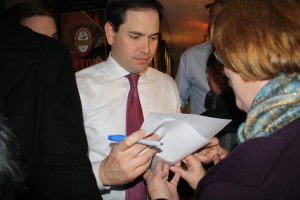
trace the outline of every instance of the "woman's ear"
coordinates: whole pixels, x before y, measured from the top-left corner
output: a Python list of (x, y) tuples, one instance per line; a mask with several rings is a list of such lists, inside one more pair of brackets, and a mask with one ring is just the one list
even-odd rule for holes
[(114, 30), (112, 26), (111, 22), (107, 22), (105, 25), (105, 30), (107, 42), (109, 45), (112, 45), (114, 40)]

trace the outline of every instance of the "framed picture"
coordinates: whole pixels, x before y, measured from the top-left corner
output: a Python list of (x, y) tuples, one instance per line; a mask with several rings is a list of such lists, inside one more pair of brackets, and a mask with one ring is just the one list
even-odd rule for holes
[(88, 10), (68, 12), (61, 12), (61, 40), (66, 43), (69, 49), (72, 58), (75, 71), (78, 71), (88, 67), (106, 60), (107, 56), (107, 51), (105, 33), (104, 29), (105, 21), (105, 9), (96, 9), (92, 10)]

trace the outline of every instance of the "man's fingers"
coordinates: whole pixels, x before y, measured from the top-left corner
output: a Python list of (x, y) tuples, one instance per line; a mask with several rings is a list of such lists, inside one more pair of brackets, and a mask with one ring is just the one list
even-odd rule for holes
[(143, 139), (146, 135), (146, 131), (144, 130), (138, 130), (127, 137), (122, 141), (117, 144), (118, 146), (118, 150), (122, 152), (125, 151), (137, 143), (139, 140)]
[(147, 182), (147, 180), (149, 177), (150, 175), (151, 177), (151, 172), (149, 168), (148, 169), (144, 174), (143, 177)]
[(144, 163), (144, 165), (141, 165), (137, 167), (134, 169), (134, 173), (136, 176), (137, 177), (142, 174), (146, 172), (144, 171), (147, 171), (147, 168), (148, 170), (151, 163), (151, 160), (147, 161), (149, 162)]
[(146, 137), (145, 139), (154, 140), (158, 141), (159, 139), (160, 141), (160, 136), (154, 133), (155, 134), (152, 134)]
[[(141, 174), (145, 172), (150, 165), (153, 158), (153, 157), (157, 151), (155, 150), (157, 149), (147, 149), (143, 154), (139, 155), (133, 157), (130, 162), (131, 162), (131, 166), (135, 166), (134, 167), (133, 169), (135, 174)], [(160, 170), (161, 170), (161, 166), (160, 166)], [(159, 166), (155, 166), (158, 167), (159, 167)]]

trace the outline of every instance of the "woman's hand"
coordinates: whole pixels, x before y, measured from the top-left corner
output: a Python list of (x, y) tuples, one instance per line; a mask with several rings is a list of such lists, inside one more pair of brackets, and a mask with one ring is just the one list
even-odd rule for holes
[(177, 190), (177, 186), (180, 176), (179, 172), (175, 173), (174, 176), (170, 182), (168, 180), (169, 171), (169, 167), (168, 164), (164, 164), (164, 167), (161, 160), (158, 160), (157, 164), (153, 173), (151, 173), (149, 168), (147, 171), (144, 175), (144, 179), (146, 180), (147, 186), (148, 191), (151, 199), (153, 200), (161, 198), (169, 200), (179, 200), (179, 198)]
[(180, 163), (178, 163), (174, 166), (171, 167), (170, 170), (175, 173), (180, 173), (180, 176), (187, 181), (187, 182), (194, 190), (197, 188), (198, 182), (202, 179), (205, 174), (205, 171), (200, 160), (194, 155), (188, 155), (183, 161), (187, 167), (188, 169), (186, 170), (182, 168)]
[(218, 138), (214, 137), (213, 136), (210, 143), (199, 150), (198, 152), (194, 153), (194, 157), (195, 156), (203, 163), (207, 163), (214, 162), (214, 164), (217, 164), (221, 160), (228, 156), (228, 151), (223, 148), (219, 145), (219, 141)]

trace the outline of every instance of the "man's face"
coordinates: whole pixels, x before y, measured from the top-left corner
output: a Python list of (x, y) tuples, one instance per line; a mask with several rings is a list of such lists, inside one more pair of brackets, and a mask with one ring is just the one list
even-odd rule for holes
[(213, 92), (218, 95), (226, 92), (230, 90), (230, 87), (228, 83), (228, 79), (223, 72), (223, 66), (224, 65), (215, 63), (213, 66), (211, 66), (207, 73), (208, 83)]
[(48, 16), (33, 16), (22, 21), (22, 25), (23, 25), (38, 33), (51, 37), (57, 39), (57, 31), (56, 24), (53, 18), (52, 18)]
[(118, 32), (114, 32), (114, 31), (110, 23), (108, 22), (105, 27), (107, 40), (111, 47), (111, 52), (112, 56), (118, 63), (121, 66), (129, 72), (134, 73), (139, 73), (145, 71), (152, 59), (156, 51), (158, 43), (159, 27), (160, 23), (158, 14), (155, 10), (151, 9), (146, 9), (137, 11), (129, 10), (127, 11), (124, 23), (120, 25)]

